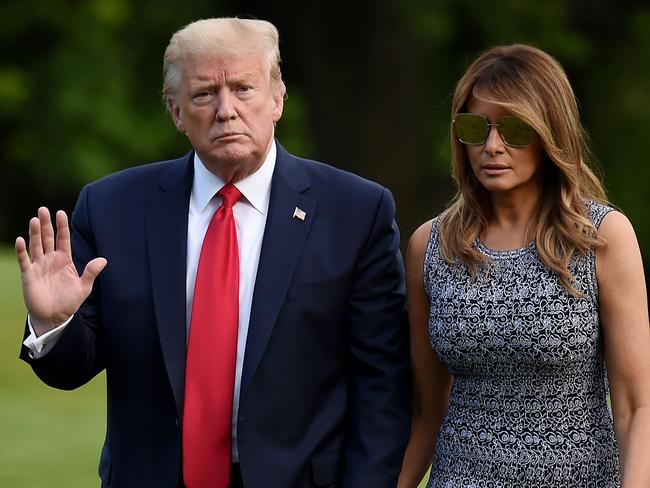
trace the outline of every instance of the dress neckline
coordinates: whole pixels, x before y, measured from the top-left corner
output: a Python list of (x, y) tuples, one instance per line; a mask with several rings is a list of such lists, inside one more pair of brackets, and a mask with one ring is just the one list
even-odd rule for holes
[(475, 244), (476, 249), (481, 253), (493, 259), (508, 259), (515, 258), (534, 251), (536, 248), (536, 243), (534, 239), (527, 245), (523, 247), (509, 250), (495, 250), (488, 248), (485, 244), (481, 242), (480, 238), (477, 238)]

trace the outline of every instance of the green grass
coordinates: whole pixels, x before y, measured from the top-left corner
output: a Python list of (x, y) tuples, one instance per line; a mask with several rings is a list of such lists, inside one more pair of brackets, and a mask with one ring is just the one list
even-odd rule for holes
[(29, 366), (18, 358), (26, 313), (21, 296), (19, 272), (12, 250), (1, 249), (0, 254), (0, 487), (23, 488), (86, 488), (100, 485), (97, 470), (99, 454), (105, 431), (105, 382), (103, 373), (78, 391), (66, 392), (49, 388), (37, 379)]
[[(0, 487), (23, 488), (86, 488), (100, 485), (97, 470), (99, 455), (105, 432), (105, 381), (103, 373), (85, 386), (69, 393), (47, 387), (36, 378), (29, 366), (18, 358), (26, 313), (21, 295), (19, 270), (12, 251), (0, 248)], [(424, 481), (419, 488), (426, 486)]]

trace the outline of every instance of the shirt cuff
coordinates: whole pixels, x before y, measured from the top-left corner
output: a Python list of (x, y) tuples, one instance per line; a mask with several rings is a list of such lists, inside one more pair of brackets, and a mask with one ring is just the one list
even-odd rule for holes
[(32, 324), (30, 315), (28, 315), (27, 319), (30, 335), (24, 340), (23, 344), (28, 348), (30, 352), (29, 354), (32, 359), (37, 359), (45, 355), (56, 343), (67, 325), (69, 324), (73, 317), (72, 315), (62, 324), (42, 335), (37, 337)]

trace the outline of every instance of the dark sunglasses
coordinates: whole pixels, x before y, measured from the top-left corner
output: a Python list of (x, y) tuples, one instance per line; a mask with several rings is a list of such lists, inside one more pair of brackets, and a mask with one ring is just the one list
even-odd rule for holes
[(480, 114), (468, 113), (457, 113), (452, 122), (456, 136), (461, 143), (469, 145), (480, 145), (485, 143), (492, 127), (496, 127), (505, 144), (512, 147), (525, 147), (533, 143), (534, 131), (528, 124), (517, 117), (513, 116), (503, 116), (499, 118), (495, 124), (490, 123), (486, 117)]

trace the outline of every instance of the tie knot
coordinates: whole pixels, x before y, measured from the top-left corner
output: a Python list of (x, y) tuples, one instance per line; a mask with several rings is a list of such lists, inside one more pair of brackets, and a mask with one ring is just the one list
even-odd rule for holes
[(217, 194), (222, 197), (223, 202), (222, 204), (228, 207), (232, 207), (236, 203), (239, 201), (242, 195), (240, 191), (232, 184), (225, 184)]

